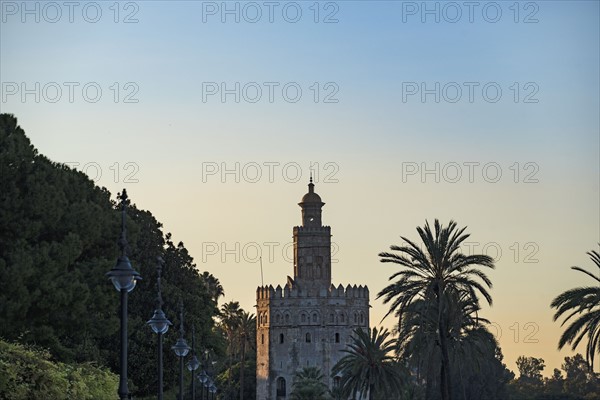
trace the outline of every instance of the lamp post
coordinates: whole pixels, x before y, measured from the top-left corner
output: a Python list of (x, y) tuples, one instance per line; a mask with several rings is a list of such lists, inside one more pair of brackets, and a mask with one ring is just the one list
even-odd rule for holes
[(195, 354), (195, 327), (193, 324), (192, 329), (192, 357), (190, 361), (188, 363), (187, 367), (192, 373), (192, 400), (196, 400), (195, 393), (195, 370), (197, 370), (200, 364), (199, 360)]
[(158, 400), (163, 400), (163, 336), (172, 324), (166, 317), (162, 309), (163, 302), (161, 292), (161, 276), (162, 266), (164, 265), (164, 261), (161, 257), (157, 257), (157, 285), (158, 295), (157, 300), (158, 306), (155, 310), (153, 316), (147, 323), (158, 336)]
[(210, 386), (209, 391), (212, 395), (212, 400), (214, 400), (215, 399), (215, 395), (217, 391), (217, 388), (213, 382)]
[(183, 380), (184, 364), (183, 359), (188, 353), (190, 349), (186, 342), (184, 338), (183, 317), (183, 304), (180, 300), (180, 337), (172, 348), (175, 353), (180, 359), (180, 389), (178, 399), (183, 400)]
[(134, 289), (137, 281), (142, 279), (139, 273), (132, 268), (130, 261), (126, 255), (127, 247), (125, 217), (126, 219), (126, 209), (128, 197), (125, 188), (121, 195), (121, 233), (118, 243), (120, 250), (120, 255), (117, 260), (117, 264), (106, 275), (112, 282), (117, 291), (121, 292), (121, 309), (120, 322), (121, 344), (120, 367), (120, 379), (118, 393), (120, 399), (126, 400), (129, 396), (127, 377), (127, 344), (128, 336), (127, 332), (128, 304), (128, 293)]
[(204, 388), (209, 378), (209, 376), (207, 375), (205, 370), (201, 370), (203, 371), (200, 373), (198, 378), (201, 384), (201, 396), (200, 400), (203, 400), (204, 398)]
[(210, 395), (209, 394), (211, 386), (212, 388), (213, 383), (212, 378), (209, 376), (207, 376), (207, 378), (204, 384), (204, 388), (206, 389), (206, 400), (208, 400)]

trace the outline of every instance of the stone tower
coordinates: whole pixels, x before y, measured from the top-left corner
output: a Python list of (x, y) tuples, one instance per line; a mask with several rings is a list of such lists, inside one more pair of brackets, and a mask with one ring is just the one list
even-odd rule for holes
[(342, 349), (346, 348), (353, 330), (359, 327), (365, 329), (369, 328), (369, 292), (367, 286), (333, 286), (331, 278), (331, 228), (322, 224), (322, 208), (325, 204), (314, 190), (312, 177), (307, 191), (299, 205), (302, 210), (302, 225), (293, 228), (294, 278), (288, 277), (286, 285), (257, 287), (257, 400), (278, 400), (289, 399), (295, 372), (306, 366), (320, 367), (328, 387), (333, 388), (337, 383), (337, 379), (330, 376), (332, 367), (343, 357)]

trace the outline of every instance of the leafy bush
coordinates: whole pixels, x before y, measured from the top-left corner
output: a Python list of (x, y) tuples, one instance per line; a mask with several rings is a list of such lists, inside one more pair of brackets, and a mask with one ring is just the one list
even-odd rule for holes
[(70, 399), (93, 400), (115, 399), (118, 383), (118, 377), (109, 371), (91, 363), (75, 364), (68, 364), (51, 361), (49, 352), (28, 346), (10, 343), (0, 340), (0, 398), (7, 400), (39, 400)]

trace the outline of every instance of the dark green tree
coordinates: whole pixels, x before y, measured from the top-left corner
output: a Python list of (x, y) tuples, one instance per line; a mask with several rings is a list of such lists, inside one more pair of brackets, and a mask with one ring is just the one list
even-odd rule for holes
[(598, 375), (593, 372), (585, 358), (581, 354), (577, 354), (571, 357), (565, 357), (564, 362), (561, 367), (565, 373), (564, 388), (564, 392), (576, 396), (587, 398), (589, 394), (596, 393), (598, 398), (600, 395), (600, 379), (598, 379)]
[(399, 253), (381, 252), (381, 262), (398, 264), (405, 268), (389, 277), (394, 282), (380, 291), (377, 298), (383, 298), (385, 304), (391, 302), (389, 314), (394, 313), (401, 324), (408, 307), (414, 302), (422, 298), (433, 300), (437, 311), (436, 328), (440, 350), (440, 391), (442, 400), (449, 400), (453, 391), (449, 344), (451, 336), (450, 327), (445, 316), (451, 306), (446, 295), (448, 291), (467, 294), (473, 303), (478, 303), (478, 294), (482, 295), (488, 303), (492, 304), (492, 299), (486, 288), (493, 286), (489, 279), (477, 266), (494, 268), (493, 259), (486, 255), (465, 255), (460, 250), (460, 245), (471, 235), (463, 233), (466, 228), (458, 229), (455, 222), (451, 220), (447, 227), (443, 227), (436, 218), (433, 232), (427, 220), (423, 228), (417, 226), (417, 231), (423, 243), (424, 249), (405, 237), (400, 237), (408, 244), (404, 246), (391, 245), (391, 250)]
[[(552, 301), (551, 307), (558, 309), (554, 316), (554, 321), (565, 315), (567, 315), (561, 324), (563, 327), (567, 322), (572, 321), (560, 338), (558, 346), (561, 350), (566, 344), (570, 344), (573, 350), (575, 350), (584, 337), (588, 340), (585, 355), (591, 369), (593, 370), (594, 364), (594, 360), (596, 353), (600, 353), (600, 274), (597, 276), (590, 272), (580, 267), (575, 266), (570, 268), (583, 273), (594, 279), (593, 285), (585, 287), (580, 287), (568, 290), (562, 293)], [(600, 253), (591, 250), (588, 254), (600, 273)]]
[(379, 330), (375, 328), (366, 331), (358, 327), (351, 338), (352, 342), (343, 352), (347, 354), (334, 365), (331, 373), (333, 377), (339, 376), (341, 389), (344, 396), (353, 398), (368, 395), (369, 400), (382, 400), (392, 398), (397, 398), (399, 394), (403, 392), (404, 375), (401, 367), (394, 356), (394, 352), (397, 346), (396, 339), (390, 338), (390, 334), (387, 329)]
[(324, 376), (319, 368), (315, 367), (305, 367), (297, 372), (294, 376), (290, 398), (292, 400), (327, 400), (331, 399), (328, 393), (328, 389), (324, 382)]
[[(79, 362), (94, 361), (118, 372), (119, 326), (119, 297), (104, 274), (113, 267), (117, 257), (120, 220), (116, 202), (105, 188), (99, 188), (84, 174), (59, 163), (55, 163), (38, 153), (12, 115), (0, 113), (0, 244), (0, 337), (46, 348), (55, 360), (63, 362)], [(160, 255), (166, 260), (163, 276), (164, 311), (177, 324), (176, 302), (181, 298), (185, 304), (187, 332), (193, 323), (196, 327), (197, 339), (206, 348), (223, 348), (222, 339), (212, 330), (217, 312), (214, 290), (209, 290), (183, 243), (175, 244), (152, 214), (131, 204), (127, 209), (128, 254), (133, 266), (144, 278), (129, 296), (129, 375), (134, 393), (137, 397), (155, 392), (156, 336), (146, 324), (155, 307), (156, 283), (155, 258)], [(175, 384), (177, 363), (176, 356), (165, 353), (165, 388)], [(174, 343), (177, 332), (170, 331), (165, 338), (166, 350)]]
[(256, 316), (244, 311), (241, 314), (237, 331), (237, 336), (239, 340), (240, 354), (240, 372), (239, 376), (240, 386), (240, 400), (244, 400), (246, 363), (248, 350), (251, 352), (256, 352)]
[(520, 374), (519, 379), (523, 380), (536, 385), (541, 386), (542, 382), (542, 372), (545, 367), (544, 360), (540, 358), (531, 357), (519, 356), (516, 362), (516, 364)]
[(200, 276), (210, 295), (215, 304), (218, 304), (219, 299), (224, 295), (224, 290), (218, 279), (209, 272), (205, 271)]

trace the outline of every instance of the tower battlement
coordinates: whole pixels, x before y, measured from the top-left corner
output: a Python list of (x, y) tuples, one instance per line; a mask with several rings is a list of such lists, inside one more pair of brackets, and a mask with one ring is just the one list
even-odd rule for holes
[(331, 231), (331, 227), (329, 226), (322, 226), (318, 227), (310, 226), (295, 226), (293, 229), (294, 233), (299, 232), (299, 233), (306, 232), (321, 232), (326, 231), (330, 233)]
[(344, 288), (341, 284), (336, 287), (332, 284), (327, 290), (323, 289), (317, 291), (307, 290), (303, 290), (295, 285), (291, 286), (286, 284), (283, 288), (280, 284), (275, 288), (271, 285), (259, 286), (256, 291), (256, 300), (272, 300), (294, 298), (312, 298), (316, 297), (329, 298), (358, 298), (369, 299), (369, 290), (367, 286), (359, 285), (348, 285)]

